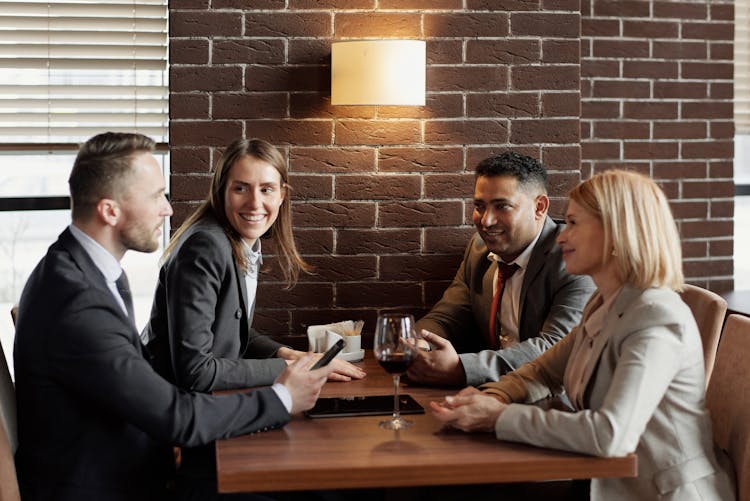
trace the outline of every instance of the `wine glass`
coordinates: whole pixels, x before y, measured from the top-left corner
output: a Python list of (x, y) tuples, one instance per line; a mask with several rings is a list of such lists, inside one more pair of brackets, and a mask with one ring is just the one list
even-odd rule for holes
[(392, 419), (380, 422), (380, 427), (385, 429), (396, 430), (407, 428), (412, 425), (412, 421), (401, 418), (399, 408), (399, 383), (401, 374), (405, 373), (417, 355), (417, 338), (414, 319), (411, 314), (391, 313), (378, 315), (375, 332), (374, 343), (374, 353), (380, 365), (388, 372), (393, 375), (394, 387), (394, 408)]

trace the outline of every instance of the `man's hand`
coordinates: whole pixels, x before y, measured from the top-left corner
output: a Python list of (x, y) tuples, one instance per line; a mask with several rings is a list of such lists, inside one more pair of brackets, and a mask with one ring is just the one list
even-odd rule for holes
[(430, 402), (430, 407), (435, 418), (447, 425), (468, 432), (494, 432), (496, 420), (508, 405), (493, 396), (485, 394), (474, 388), (468, 388), (453, 396), (447, 396), (443, 402)]
[(332, 370), (330, 365), (313, 370), (309, 370), (313, 364), (315, 359), (313, 354), (309, 353), (300, 357), (288, 366), (277, 378), (275, 383), (279, 383), (284, 385), (290, 393), (292, 400), (292, 407), (291, 414), (296, 414), (308, 410), (313, 407), (323, 386)]
[(418, 350), (416, 359), (406, 374), (411, 381), (432, 385), (461, 386), (466, 384), (466, 375), (462, 364), (455, 349), (449, 341), (435, 334), (423, 329), (421, 333), (423, 339), (429, 342), (434, 348), (430, 351)]
[[(329, 375), (329, 380), (334, 381), (349, 381), (353, 379), (362, 379), (367, 375), (361, 368), (341, 359), (335, 358), (329, 365), (334, 369)], [(288, 365), (303, 356), (306, 353), (285, 347), (281, 347), (277, 352), (277, 356), (286, 360)], [(316, 361), (323, 356), (323, 353), (313, 353), (313, 360)]]

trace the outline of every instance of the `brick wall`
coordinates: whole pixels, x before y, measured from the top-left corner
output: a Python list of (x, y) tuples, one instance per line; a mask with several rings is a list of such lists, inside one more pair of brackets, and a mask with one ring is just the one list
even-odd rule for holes
[(582, 6), (581, 82), (582, 106), (581, 134), (583, 177), (609, 167), (625, 167), (647, 173), (657, 180), (670, 198), (683, 240), (684, 269), (689, 282), (720, 291), (733, 288), (733, 93), (733, 1), (687, 1), (683, 2), (584, 0)]
[[(175, 228), (203, 196), (222, 147), (238, 137), (262, 137), (279, 146), (288, 158), (294, 190), (295, 235), (306, 259), (317, 267), (317, 275), (306, 277), (291, 291), (284, 290), (273, 267), (262, 279), (257, 316), (259, 326), (275, 334), (302, 334), (307, 324), (362, 317), (371, 325), (379, 309), (396, 308), (420, 312), (434, 303), (452, 277), (472, 229), (470, 221), (473, 166), (489, 154), (512, 148), (541, 159), (551, 172), (552, 214), (562, 215), (566, 191), (591, 171), (618, 163), (649, 170), (664, 183), (679, 210), (683, 231), (692, 231), (686, 245), (690, 273), (714, 284), (726, 284), (731, 271), (731, 199), (708, 201), (708, 193), (725, 197), (731, 178), (731, 103), (731, 86), (708, 62), (731, 57), (731, 43), (702, 39), (706, 54), (692, 64), (689, 82), (672, 82), (677, 90), (659, 90), (658, 75), (619, 73), (628, 67), (630, 44), (639, 52), (655, 43), (649, 30), (615, 35), (594, 25), (629, 24), (578, 0), (201, 0), (170, 1), (170, 107), (171, 187)], [(427, 40), (427, 105), (423, 107), (335, 107), (330, 105), (330, 41), (362, 38), (417, 38)], [(662, 91), (679, 94), (665, 102), (684, 114), (683, 107), (712, 115), (686, 121), (661, 115)], [(697, 260), (726, 255), (729, 265), (701, 275), (694, 267)], [(728, 11), (693, 3), (707, 12), (702, 23), (710, 33), (711, 21)], [(701, 102), (682, 96), (702, 79), (706, 95)], [(592, 46), (619, 41), (624, 46), (593, 58)], [(667, 57), (682, 71), (685, 46), (678, 44)], [(662, 60), (635, 65), (635, 72), (660, 71)], [(626, 92), (648, 92), (634, 97), (650, 103), (634, 102)], [(644, 150), (654, 156), (643, 159), (629, 153)], [(633, 6), (650, 2), (608, 3), (602, 5)], [(581, 83), (581, 53), (584, 57), (586, 79)], [(732, 22), (720, 21), (724, 37)], [(631, 107), (640, 116), (619, 115)], [(642, 131), (657, 133), (658, 144)], [(706, 217), (720, 221), (706, 226)], [(582, 7), (585, 36), (581, 37)], [(662, 27), (648, 25), (660, 35)]]

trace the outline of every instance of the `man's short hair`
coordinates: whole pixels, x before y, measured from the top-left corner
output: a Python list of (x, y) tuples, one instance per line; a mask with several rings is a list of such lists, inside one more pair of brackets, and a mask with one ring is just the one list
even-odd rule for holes
[(520, 154), (514, 151), (508, 151), (489, 157), (481, 161), (477, 166), (475, 170), (476, 176), (492, 177), (499, 176), (511, 176), (516, 178), (520, 187), (526, 189), (535, 188), (539, 189), (542, 193), (547, 193), (547, 172), (543, 165), (537, 160), (531, 157)]
[(68, 181), (70, 190), (72, 216), (74, 220), (88, 217), (95, 206), (102, 198), (112, 198), (120, 195), (124, 179), (130, 172), (132, 155), (139, 152), (152, 152), (155, 147), (155, 141), (143, 135), (135, 133), (123, 133), (107, 132), (93, 137), (83, 144), (77, 155)]

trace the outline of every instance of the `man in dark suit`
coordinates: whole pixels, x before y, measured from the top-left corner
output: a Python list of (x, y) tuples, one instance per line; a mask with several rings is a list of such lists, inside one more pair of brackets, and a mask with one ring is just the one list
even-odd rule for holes
[(416, 324), (433, 350), (422, 352), (407, 374), (412, 381), (438, 385), (477, 385), (494, 380), (532, 360), (568, 333), (580, 320), (583, 308), (595, 288), (589, 277), (567, 274), (555, 238), (563, 226), (548, 217), (547, 172), (536, 159), (513, 152), (507, 152), (485, 159), (477, 166), (472, 219), (477, 229), (465, 251), (464, 258), (452, 282), (439, 302)]
[(156, 250), (164, 218), (173, 212), (165, 196), (165, 183), (159, 166), (152, 154), (154, 141), (137, 134), (105, 133), (91, 139), (80, 149), (69, 180), (72, 205), (72, 222), (32, 272), (20, 300), (14, 352), (18, 411), (19, 447), (15, 458), (23, 500), (80, 500), (85, 499), (132, 500), (164, 499), (169, 496), (167, 485), (174, 471), (173, 445), (197, 446), (217, 439), (283, 426), (292, 414), (312, 407), (331, 369), (307, 370), (312, 358), (308, 355), (288, 367), (272, 386), (251, 392), (218, 396), (182, 391), (155, 373), (146, 358), (132, 317), (132, 301), (119, 262), (128, 249), (149, 253)]

